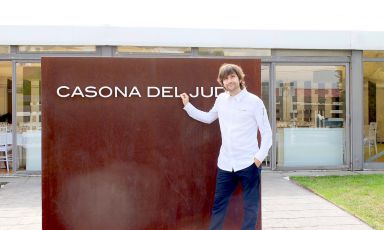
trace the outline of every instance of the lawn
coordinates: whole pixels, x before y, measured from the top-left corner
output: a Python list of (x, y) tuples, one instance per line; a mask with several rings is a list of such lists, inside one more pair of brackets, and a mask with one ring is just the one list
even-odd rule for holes
[(384, 230), (384, 174), (375, 174), (373, 175), (336, 176), (299, 177), (301, 176), (290, 177), (291, 179), (314, 192), (347, 211), (363, 220), (371, 226), (376, 229)]

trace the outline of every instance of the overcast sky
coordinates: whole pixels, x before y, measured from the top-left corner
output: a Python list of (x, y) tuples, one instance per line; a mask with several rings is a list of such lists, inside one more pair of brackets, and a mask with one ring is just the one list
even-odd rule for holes
[(359, 1), (347, 0), (268, 0), (264, 1), (250, 0), (238, 0), (234, 1), (224, 0), (192, 0), (188, 1), (178, 0), (123, 0), (96, 0), (92, 1), (78, 0), (64, 0), (60, 1), (50, 0), (9, 0), (0, 2), (0, 25), (50, 25), (105, 26), (142, 27), (198, 28), (237, 29), (306, 30), (351, 30), (384, 31), (384, 0), (364, 0)]

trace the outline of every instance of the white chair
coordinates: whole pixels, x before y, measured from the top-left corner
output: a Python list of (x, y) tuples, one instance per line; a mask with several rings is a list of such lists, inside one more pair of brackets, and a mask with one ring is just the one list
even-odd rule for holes
[(269, 167), (270, 159), (269, 152), (268, 155), (267, 155), (262, 163), (263, 164), (265, 164), (262, 166)]
[(12, 145), (9, 144), (8, 137), (9, 136), (6, 127), (0, 127), (0, 162), (5, 162), (7, 173), (9, 173), (10, 164), (13, 160), (11, 152), (12, 148)]
[(376, 156), (377, 152), (377, 142), (376, 138), (377, 132), (377, 122), (370, 122), (368, 130), (368, 136), (364, 138), (364, 145), (367, 144), (368, 144), (369, 154), (370, 157), (371, 155), (371, 147), (373, 148), (374, 146), (375, 154)]

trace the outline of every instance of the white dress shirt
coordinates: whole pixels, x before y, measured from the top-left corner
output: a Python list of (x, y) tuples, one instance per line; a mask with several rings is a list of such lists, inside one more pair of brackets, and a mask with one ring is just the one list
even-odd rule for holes
[[(272, 144), (272, 133), (265, 107), (261, 99), (255, 95), (244, 89), (235, 96), (230, 96), (228, 92), (221, 93), (217, 98), (213, 107), (209, 112), (204, 112), (194, 107), (191, 103), (187, 103), (184, 108), (190, 117), (202, 122), (210, 124), (218, 118), (222, 137), (222, 143), (218, 160), (218, 167), (223, 170), (228, 171), (237, 171), (248, 167), (253, 164), (255, 158), (261, 162), (265, 159)], [(261, 144), (259, 149), (257, 138), (259, 128), (261, 135)]]

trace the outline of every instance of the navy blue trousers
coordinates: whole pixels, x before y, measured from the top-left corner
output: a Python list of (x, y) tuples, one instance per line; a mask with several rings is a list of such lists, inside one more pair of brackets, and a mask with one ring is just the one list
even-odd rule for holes
[(243, 189), (244, 218), (241, 230), (254, 230), (257, 222), (259, 206), (259, 196), (261, 165), (258, 169), (254, 163), (250, 166), (236, 172), (230, 172), (219, 169), (217, 173), (215, 194), (210, 225), (208, 230), (218, 230), (222, 229), (223, 223), (230, 197), (235, 190), (238, 184), (240, 183)]

